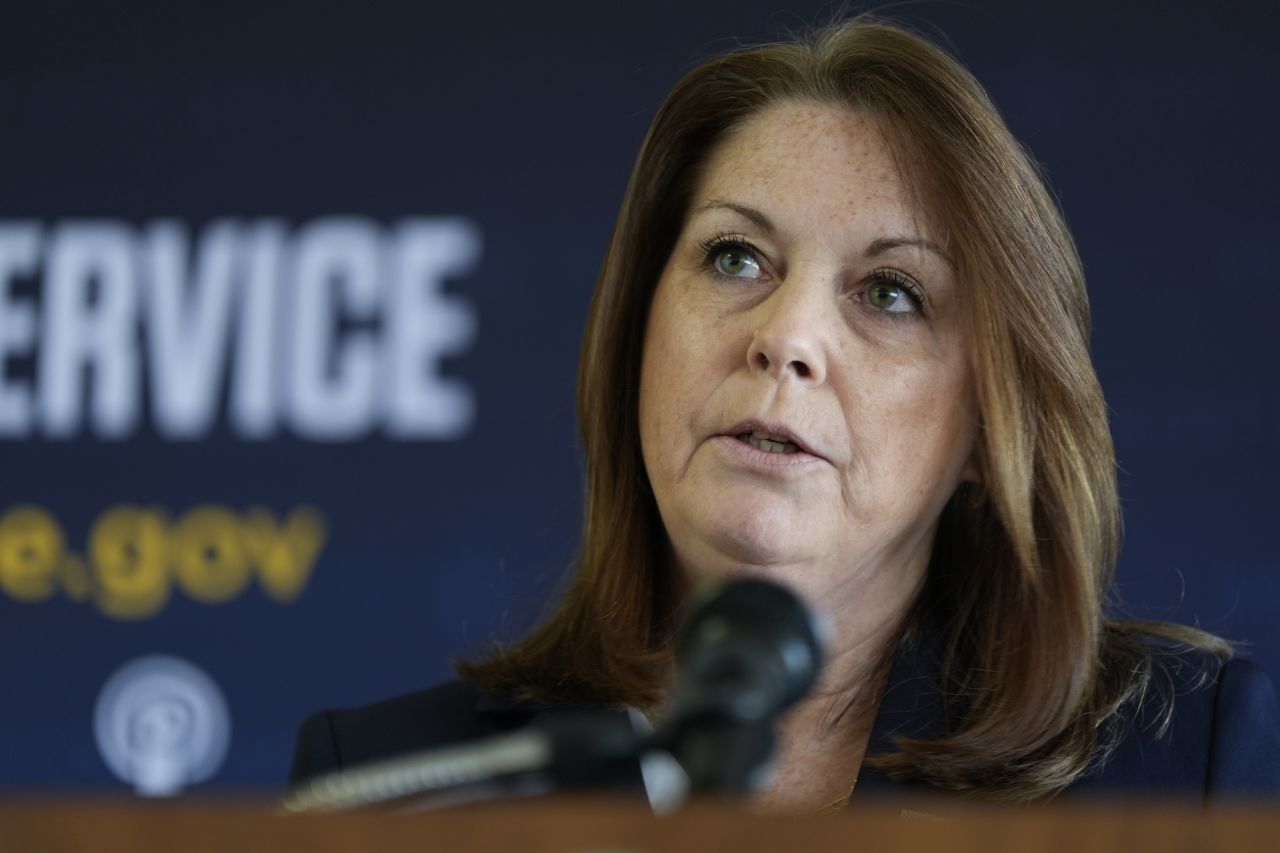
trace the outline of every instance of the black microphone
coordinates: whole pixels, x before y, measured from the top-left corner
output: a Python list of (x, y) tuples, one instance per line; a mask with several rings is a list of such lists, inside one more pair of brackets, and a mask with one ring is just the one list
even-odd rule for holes
[[(290, 812), (328, 811), (393, 802), (424, 808), (567, 788), (609, 787), (624, 776), (635, 759), (668, 751), (683, 768), (692, 792), (743, 793), (753, 788), (772, 751), (774, 718), (808, 691), (821, 668), (821, 629), (809, 609), (789, 590), (764, 580), (734, 580), (709, 589), (695, 599), (678, 638), (676, 653), (677, 682), (672, 709), (662, 727), (648, 737), (635, 731), (627, 716), (607, 712), (559, 715), (509, 734), (399, 757), (313, 779), (290, 791), (283, 806)], [(653, 775), (667, 810), (683, 797), (677, 771), (658, 762), (646, 776)]]
[(811, 610), (791, 590), (762, 579), (740, 579), (710, 587), (695, 599), (677, 640), (677, 681), (671, 710), (653, 744), (669, 751), (685, 769), (694, 793), (744, 794), (758, 785), (774, 746), (773, 723), (779, 714), (809, 691), (822, 667), (824, 630)]

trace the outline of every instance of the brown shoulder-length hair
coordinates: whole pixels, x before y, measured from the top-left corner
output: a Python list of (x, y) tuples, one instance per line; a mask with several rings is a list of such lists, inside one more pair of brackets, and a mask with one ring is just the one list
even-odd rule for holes
[(747, 118), (779, 101), (801, 100), (844, 105), (875, 118), (894, 142), (904, 169), (943, 227), (970, 307), (981, 431), (977, 450), (983, 485), (961, 487), (942, 512), (926, 582), (914, 613), (944, 639), (944, 677), (952, 717), (947, 735), (933, 741), (899, 741), (896, 751), (872, 758), (888, 774), (990, 799), (1029, 801), (1050, 796), (1082, 774), (1105, 753), (1125, 704), (1143, 695), (1159, 666), (1144, 633), (1226, 654), (1226, 644), (1188, 628), (1110, 620), (1102, 614), (1118, 549), (1119, 521), (1114, 455), (1101, 391), (1088, 352), (1089, 314), (1081, 265), (1072, 239), (1033, 162), (1010, 133), (978, 81), (945, 52), (898, 25), (864, 15), (793, 41), (743, 48), (704, 62), (680, 80), (659, 110), (637, 156), (590, 307), (578, 376), (578, 409), (585, 454), (585, 519), (577, 568), (551, 617), (522, 642), (459, 669), (484, 687), (546, 702), (654, 704), (669, 676), (670, 584), (666, 539), (641, 458), (638, 418), (639, 376), (647, 315), (656, 283), (680, 232), (695, 185), (715, 145)]

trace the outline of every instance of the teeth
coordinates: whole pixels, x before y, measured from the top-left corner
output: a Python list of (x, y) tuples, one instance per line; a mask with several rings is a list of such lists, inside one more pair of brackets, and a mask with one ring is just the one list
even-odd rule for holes
[(798, 446), (789, 441), (771, 438), (764, 434), (756, 432), (738, 436), (741, 440), (762, 451), (774, 453), (795, 453), (799, 451)]

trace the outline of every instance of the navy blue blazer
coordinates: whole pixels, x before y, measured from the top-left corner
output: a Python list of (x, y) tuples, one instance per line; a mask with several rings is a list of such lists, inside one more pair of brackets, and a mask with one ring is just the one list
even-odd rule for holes
[[(1237, 799), (1280, 798), (1280, 719), (1275, 692), (1267, 675), (1249, 660), (1235, 659), (1224, 664), (1202, 653), (1190, 653), (1165, 660), (1175, 697), (1170, 725), (1160, 734), (1155, 729), (1163, 698), (1160, 690), (1150, 689), (1142, 707), (1131, 709), (1127, 731), (1106, 762), (1079, 779), (1059, 796), (1070, 798), (1112, 795), (1190, 799), (1208, 804)], [(466, 681), (451, 682), (353, 710), (320, 712), (306, 719), (300, 730), (290, 776), (291, 785), (324, 773), (417, 750), (423, 750), (511, 731), (554, 711), (482, 692)], [(872, 732), (867, 755), (890, 750), (895, 736), (934, 737), (944, 732), (936, 655), (923, 648), (905, 648), (898, 653)], [(859, 770), (854, 800), (859, 802), (886, 795), (921, 795), (930, 789), (894, 782), (866, 764)], [(632, 782), (638, 791), (642, 789), (638, 764)]]

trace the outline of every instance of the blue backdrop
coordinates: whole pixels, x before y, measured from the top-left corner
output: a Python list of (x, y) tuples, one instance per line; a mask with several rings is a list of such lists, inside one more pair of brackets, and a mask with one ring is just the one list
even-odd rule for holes
[[(661, 96), (698, 57), (826, 16), (825, 3), (719, 0), (692, 3), (436, 4), (173, 8), (171, 4), (24, 8), (6, 21), (0, 75), (0, 786), (124, 788), (94, 720), (108, 679), (124, 665), (155, 653), (179, 657), (207, 674), (229, 709), (231, 748), (206, 785), (238, 788), (281, 785), (298, 721), (312, 709), (365, 702), (447, 677), (449, 658), (523, 631), (541, 611), (573, 554), (581, 497), (572, 387), (581, 321), (633, 155)], [(940, 38), (984, 81), (1015, 132), (1044, 165), (1081, 247), (1095, 313), (1094, 356), (1112, 409), (1127, 527), (1119, 584), (1132, 613), (1193, 622), (1237, 641), (1279, 672), (1280, 558), (1272, 541), (1280, 444), (1280, 283), (1276, 7), (1271, 4), (970, 3), (910, 3), (889, 10)], [(151, 726), (178, 725), (161, 714), (121, 735), (136, 748)]]

